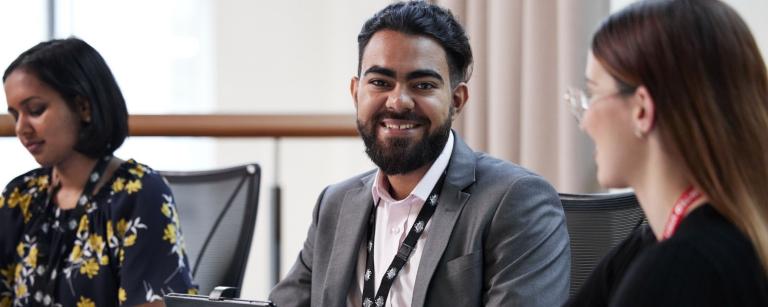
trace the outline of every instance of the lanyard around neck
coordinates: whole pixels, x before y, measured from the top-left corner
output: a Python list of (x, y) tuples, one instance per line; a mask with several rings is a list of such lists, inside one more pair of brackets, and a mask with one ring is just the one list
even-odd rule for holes
[(682, 193), (675, 203), (669, 216), (662, 236), (662, 240), (669, 239), (674, 234), (689, 208), (694, 203), (704, 195), (692, 186), (690, 186)]
[(366, 267), (366, 271), (364, 275), (363, 303), (362, 307), (381, 307), (385, 305), (390, 290), (395, 278), (406, 263), (415, 247), (418, 240), (435, 211), (438, 203), (438, 198), (446, 176), (447, 167), (434, 187), (427, 200), (421, 209), (415, 221), (405, 239), (398, 249), (397, 253), (388, 268), (381, 280), (380, 286), (374, 297), (375, 282), (374, 247), (376, 213), (381, 197), (376, 203), (369, 218), (368, 227), (368, 233)]

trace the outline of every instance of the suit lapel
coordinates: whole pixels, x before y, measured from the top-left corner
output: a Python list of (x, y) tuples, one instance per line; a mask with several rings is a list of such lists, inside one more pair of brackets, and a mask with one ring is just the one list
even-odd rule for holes
[(469, 198), (470, 194), (462, 191), (475, 181), (476, 155), (454, 132), (455, 139), (454, 148), (449, 164), (445, 183), (440, 195), (436, 211), (429, 224), (431, 224), (428, 237), (426, 238), (414, 286), (412, 306), (423, 306), (426, 298), (426, 293), (435, 270), (450, 238), (454, 226), (464, 205)]
[(323, 296), (321, 300), (321, 306), (345, 306), (348, 292), (357, 266), (358, 254), (363, 238), (366, 232), (365, 228), (372, 208), (372, 201), (371, 189), (376, 172), (361, 179), (362, 183), (360, 188), (348, 191), (344, 198), (339, 216), (339, 221), (335, 233), (334, 245), (329, 262), (329, 266), (324, 284)]

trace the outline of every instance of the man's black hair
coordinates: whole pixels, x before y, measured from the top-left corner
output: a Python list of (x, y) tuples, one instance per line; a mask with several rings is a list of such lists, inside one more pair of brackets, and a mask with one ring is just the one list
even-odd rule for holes
[(439, 43), (445, 51), (449, 68), (451, 88), (455, 88), (459, 83), (468, 81), (471, 74), (472, 52), (468, 39), (463, 28), (454, 17), (450, 11), (435, 5), (422, 1), (412, 1), (408, 2), (400, 2), (389, 5), (377, 13), (373, 17), (366, 21), (358, 35), (358, 49), (359, 53), (358, 68), (358, 76), (360, 76), (363, 53), (372, 36), (378, 31), (386, 29), (412, 35), (417, 35), (430, 37)]

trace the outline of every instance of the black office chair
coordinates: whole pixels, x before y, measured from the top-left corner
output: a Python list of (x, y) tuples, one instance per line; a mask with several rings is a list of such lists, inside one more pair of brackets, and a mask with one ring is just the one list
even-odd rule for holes
[(260, 167), (255, 163), (228, 168), (205, 171), (158, 171), (168, 182), (174, 195), (184, 237), (185, 246), (195, 282), (199, 285), (201, 294), (207, 294), (217, 286), (228, 286), (241, 288), (250, 249), (257, 213), (260, 178)]
[(580, 288), (584, 281), (588, 278), (595, 267), (608, 251), (626, 238), (635, 227), (645, 222), (645, 217), (634, 194), (630, 193), (606, 194), (570, 194), (560, 193), (560, 198), (565, 211), (567, 226), (570, 235), (571, 251), (571, 276), (570, 295), (574, 295)]

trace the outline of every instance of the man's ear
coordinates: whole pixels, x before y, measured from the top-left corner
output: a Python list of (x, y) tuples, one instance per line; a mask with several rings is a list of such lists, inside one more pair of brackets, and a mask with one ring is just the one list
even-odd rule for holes
[(451, 103), (455, 110), (456, 115), (460, 114), (467, 101), (469, 97), (467, 84), (465, 82), (461, 82), (453, 89), (452, 93), (452, 97)]
[(357, 109), (358, 104), (358, 100), (357, 96), (359, 79), (356, 75), (351, 78), (350, 87), (350, 91), (353, 101), (355, 108)]
[(78, 114), (83, 122), (90, 123), (92, 119), (92, 115), (90, 103), (88, 100), (82, 97), (79, 96), (75, 98), (75, 102), (77, 109)]
[(633, 102), (632, 119), (634, 123), (637, 134), (641, 136), (649, 134), (655, 126), (655, 102), (647, 89), (643, 86), (639, 86), (636, 90), (633, 96)]

